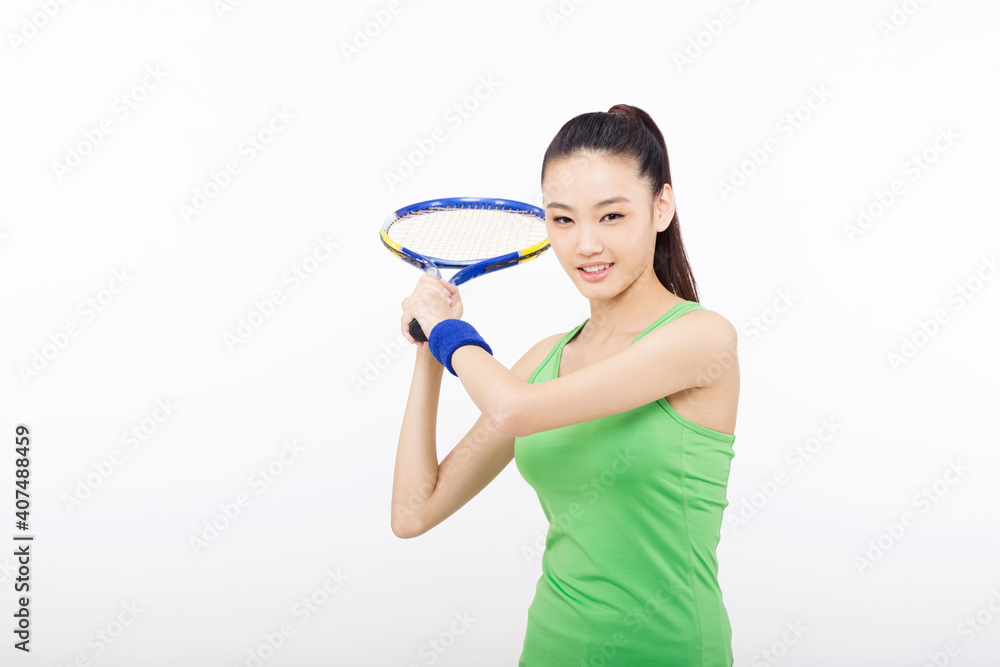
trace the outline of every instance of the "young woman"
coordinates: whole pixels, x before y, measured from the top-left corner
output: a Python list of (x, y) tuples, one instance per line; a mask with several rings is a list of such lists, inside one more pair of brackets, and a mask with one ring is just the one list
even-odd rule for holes
[[(732, 666), (731, 629), (718, 581), (716, 556), (731, 460), (739, 389), (736, 329), (722, 316), (701, 306), (681, 239), (665, 141), (650, 116), (634, 106), (616, 105), (607, 112), (584, 113), (566, 122), (548, 147), (542, 165), (542, 189), (548, 235), (554, 255), (589, 304), (591, 316), (568, 332), (548, 336), (525, 353), (509, 370), (493, 358), (490, 348), (462, 317), (462, 302), (456, 287), (429, 274), (422, 275), (413, 293), (402, 302), (401, 328), (406, 336), (413, 317), (430, 336), (427, 344), (417, 343), (415, 367), (399, 440), (392, 496), (392, 531), (401, 538), (414, 537), (432, 529), (476, 495), (514, 459), (520, 473), (536, 492), (550, 524), (519, 666), (631, 665)], [(456, 375), (483, 415), (439, 465), (435, 437), (440, 382), (445, 368)]]

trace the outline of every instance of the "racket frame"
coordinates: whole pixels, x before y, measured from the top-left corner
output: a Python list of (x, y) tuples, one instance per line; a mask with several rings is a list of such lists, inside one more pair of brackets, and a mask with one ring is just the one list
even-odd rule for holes
[(380, 230), (380, 238), (385, 247), (401, 259), (426, 272), (432, 273), (443, 279), (439, 268), (461, 268), (448, 282), (457, 286), (467, 281), (493, 271), (504, 269), (530, 260), (538, 256), (550, 247), (548, 237), (526, 248), (498, 256), (480, 260), (448, 260), (423, 255), (403, 246), (389, 237), (388, 231), (392, 224), (406, 215), (415, 211), (439, 208), (448, 208), (454, 205), (475, 203), (533, 215), (545, 221), (545, 211), (537, 206), (513, 200), (492, 198), (463, 197), (428, 200), (409, 205), (397, 210), (386, 218)]

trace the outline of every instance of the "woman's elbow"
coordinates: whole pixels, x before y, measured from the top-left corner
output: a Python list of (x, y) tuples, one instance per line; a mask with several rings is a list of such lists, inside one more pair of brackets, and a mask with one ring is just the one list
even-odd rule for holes
[(401, 539), (411, 539), (422, 535), (425, 531), (410, 524), (402, 524), (394, 522), (391, 525), (391, 530), (395, 536)]
[(418, 514), (412, 508), (402, 508), (396, 510), (391, 518), (390, 523), (392, 533), (397, 537), (403, 539), (410, 539), (418, 536), (426, 532), (423, 522)]
[(393, 533), (397, 538), (404, 539), (410, 539), (417, 536), (416, 534), (408, 532), (405, 527), (399, 526), (392, 524), (391, 527)]

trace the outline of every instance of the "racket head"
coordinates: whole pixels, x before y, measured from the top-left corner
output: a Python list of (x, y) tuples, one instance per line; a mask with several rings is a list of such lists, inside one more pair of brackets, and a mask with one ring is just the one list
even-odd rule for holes
[(451, 281), (456, 284), (493, 270), (510, 267), (536, 257), (549, 248), (544, 210), (539, 207), (515, 200), (477, 197), (454, 197), (423, 201), (403, 207), (389, 215), (382, 224), (380, 235), (383, 245), (392, 253), (423, 270), (437, 272), (437, 268), (464, 268)]

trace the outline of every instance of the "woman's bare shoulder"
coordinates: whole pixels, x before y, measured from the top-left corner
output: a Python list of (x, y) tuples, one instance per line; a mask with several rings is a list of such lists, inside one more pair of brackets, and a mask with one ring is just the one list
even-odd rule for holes
[(738, 338), (738, 332), (735, 326), (724, 316), (716, 311), (704, 308), (690, 312), (694, 317), (689, 319), (689, 322), (693, 323), (702, 331), (710, 333), (715, 339), (723, 341), (730, 344), (735, 344)]

